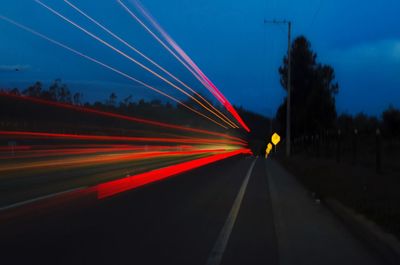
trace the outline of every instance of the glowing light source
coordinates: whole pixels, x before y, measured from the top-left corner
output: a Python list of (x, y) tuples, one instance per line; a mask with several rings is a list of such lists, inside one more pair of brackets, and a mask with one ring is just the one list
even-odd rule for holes
[(273, 147), (271, 143), (268, 143), (267, 147), (265, 151), (266, 151), (265, 157), (267, 158), (269, 155)]
[(276, 146), (280, 141), (280, 136), (276, 133), (274, 133), (271, 137), (271, 142)]

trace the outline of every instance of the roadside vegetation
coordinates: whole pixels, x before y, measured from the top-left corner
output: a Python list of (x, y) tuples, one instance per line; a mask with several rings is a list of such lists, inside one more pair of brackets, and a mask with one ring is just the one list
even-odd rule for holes
[[(334, 69), (330, 66), (317, 62), (317, 54), (311, 50), (311, 43), (304, 37), (300, 37), (293, 41), (291, 54), (292, 64), (292, 124), (292, 155), (288, 159), (284, 153), (285, 142), (280, 144), (280, 154), (275, 154), (276, 158), (314, 194), (320, 198), (333, 198), (369, 218), (400, 239), (400, 194), (398, 190), (400, 186), (400, 111), (391, 105), (378, 117), (369, 116), (363, 113), (355, 115), (343, 114), (338, 115), (335, 104), (335, 96), (339, 91), (339, 85), (335, 80)], [(276, 119), (278, 125), (276, 129), (284, 138), (286, 127), (286, 99), (277, 111)], [(285, 90), (287, 86), (287, 58), (285, 57), (279, 71), (281, 78), (281, 83)]]
[[(82, 110), (82, 108), (95, 110), (178, 125), (191, 128), (195, 128), (224, 133), (247, 140), (254, 152), (259, 152), (260, 143), (265, 140), (265, 136), (269, 132), (270, 120), (258, 114), (248, 111), (242, 107), (236, 107), (240, 115), (252, 130), (249, 135), (242, 130), (236, 130), (232, 129), (226, 130), (192, 113), (182, 106), (158, 100), (147, 101), (139, 98), (135, 98), (131, 95), (122, 98), (113, 91), (108, 98), (103, 100), (84, 100), (84, 95), (80, 92), (73, 93), (60, 79), (56, 79), (46, 88), (39, 80), (25, 89), (0, 89), (0, 130), (15, 131), (21, 130), (26, 131), (42, 131), (54, 133), (86, 134), (95, 135), (119, 135), (156, 137), (161, 136), (169, 137), (180, 134), (176, 130), (143, 124), (139, 122), (134, 122), (110, 117), (106, 117)], [(0, 146), (6, 146), (11, 143), (16, 144), (14, 139), (4, 139), (0, 140)], [(197, 109), (195, 102), (186, 99), (185, 104)], [(55, 105), (47, 104), (29, 99), (37, 99), (52, 103), (58, 103)], [(77, 108), (64, 108), (56, 105), (61, 104)], [(193, 133), (185, 133), (185, 136), (200, 136)], [(219, 107), (223, 113), (223, 108)]]

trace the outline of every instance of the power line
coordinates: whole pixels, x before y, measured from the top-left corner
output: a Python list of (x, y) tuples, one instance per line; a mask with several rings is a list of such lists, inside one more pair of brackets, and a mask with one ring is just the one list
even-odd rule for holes
[(318, 7), (317, 7), (316, 11), (315, 11), (310, 24), (309, 26), (309, 30), (311, 30), (311, 28), (312, 28), (319, 13), (322, 8), (323, 0), (320, 0), (319, 3)]
[(264, 18), (264, 23), (281, 24), (287, 24), (288, 26), (288, 48), (287, 53), (288, 63), (288, 67), (287, 92), (287, 100), (286, 121), (286, 154), (289, 158), (291, 151), (291, 24), (292, 26), (291, 21), (285, 20), (265, 20)]

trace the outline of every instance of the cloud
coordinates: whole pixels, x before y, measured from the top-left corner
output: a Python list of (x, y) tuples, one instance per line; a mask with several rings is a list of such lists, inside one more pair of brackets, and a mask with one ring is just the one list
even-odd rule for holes
[(31, 68), (30, 67), (29, 65), (0, 65), (0, 72), (12, 72), (25, 71)]

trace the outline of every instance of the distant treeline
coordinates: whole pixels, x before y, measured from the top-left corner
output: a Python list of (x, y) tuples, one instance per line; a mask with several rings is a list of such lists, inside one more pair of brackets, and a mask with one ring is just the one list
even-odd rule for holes
[[(73, 93), (60, 79), (56, 79), (46, 88), (41, 82), (37, 82), (22, 91), (16, 88), (10, 90), (0, 89), (0, 92), (18, 96), (23, 96), (42, 99), (48, 101), (62, 103), (125, 115), (138, 117), (196, 128), (200, 128), (227, 133), (232, 135), (245, 137), (249, 139), (256, 138), (264, 139), (269, 130), (269, 119), (257, 114), (248, 111), (241, 107), (237, 109), (245, 121), (252, 129), (250, 136), (246, 135), (240, 130), (226, 130), (201, 117), (197, 116), (182, 106), (156, 100), (147, 101), (143, 99), (134, 100), (132, 95), (120, 99), (114, 91), (106, 100), (90, 102), (83, 100), (84, 96), (81, 92)], [(59, 132), (75, 132), (111, 134), (118, 134), (131, 132), (135, 130), (135, 135), (141, 135), (140, 130), (145, 130), (147, 135), (151, 131), (156, 135), (161, 132), (165, 134), (174, 132), (163, 129), (157, 132), (157, 128), (147, 126), (118, 119), (103, 117), (84, 112), (80, 112), (32, 102), (22, 99), (25, 97), (7, 97), (3, 95), (0, 99), (1, 110), (0, 115), (0, 128), (9, 130), (20, 129), (45, 130)], [(195, 103), (191, 100), (187, 100), (183, 103), (199, 110)]]
[(390, 105), (381, 115), (380, 117), (369, 116), (363, 113), (358, 114), (353, 116), (348, 114), (342, 114), (337, 117), (336, 124), (338, 129), (345, 133), (357, 131), (357, 133), (371, 134), (375, 133), (378, 128), (386, 138), (393, 138), (400, 137), (400, 110)]
[[(339, 85), (335, 77), (335, 72), (332, 66), (321, 63), (317, 59), (317, 54), (311, 48), (311, 44), (307, 38), (303, 36), (299, 36), (293, 42), (291, 48), (291, 77), (290, 81), (291, 95), (291, 133), (293, 138), (312, 137), (312, 136), (321, 135), (334, 131), (344, 133), (352, 133), (356, 130), (357, 133), (375, 133), (377, 129), (382, 132), (385, 137), (400, 137), (400, 111), (391, 106), (382, 113), (381, 117), (371, 117), (361, 113), (354, 116), (343, 114), (338, 115), (336, 108), (336, 102), (335, 97), (339, 91)], [(278, 122), (280, 131), (284, 136), (286, 129), (286, 125), (287, 97), (277, 110), (276, 118)], [(285, 91), (288, 92), (289, 82), (288, 73), (289, 66), (287, 56), (284, 56), (282, 65), (279, 70), (281, 84)], [(361, 94), (358, 98), (362, 98)]]

